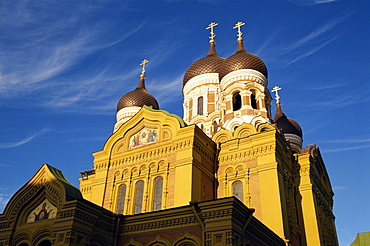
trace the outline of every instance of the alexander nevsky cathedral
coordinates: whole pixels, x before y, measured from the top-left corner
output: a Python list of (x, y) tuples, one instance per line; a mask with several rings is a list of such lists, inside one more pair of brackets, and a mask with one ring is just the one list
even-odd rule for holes
[[(207, 55), (191, 64), (184, 74), (183, 83), (183, 117), (161, 110), (157, 101), (145, 88), (147, 59), (141, 63), (142, 69), (137, 88), (118, 99), (116, 121), (112, 135), (102, 145), (102, 149), (93, 153), (94, 161), (90, 170), (81, 171), (79, 189), (69, 183), (61, 171), (47, 164), (43, 164), (29, 181), (12, 196), (0, 218), (0, 246), (92, 245), (97, 246), (213, 246), (233, 245), (252, 246), (262, 245), (301, 246), (321, 246), (338, 245), (333, 212), (333, 191), (319, 148), (313, 144), (302, 146), (303, 133), (299, 124), (284, 113), (279, 95), (280, 86), (269, 88), (267, 67), (259, 57), (245, 50), (241, 29), (244, 23), (238, 22), (234, 27), (237, 37), (236, 52), (227, 58), (217, 55), (214, 29), (218, 23), (211, 23), (207, 28), (210, 32), (209, 50)], [(272, 104), (276, 113), (272, 115)]]

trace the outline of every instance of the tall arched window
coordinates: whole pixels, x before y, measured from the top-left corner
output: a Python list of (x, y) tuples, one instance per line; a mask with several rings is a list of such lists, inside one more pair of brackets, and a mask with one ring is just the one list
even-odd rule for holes
[(153, 190), (153, 205), (152, 210), (155, 211), (160, 210), (162, 206), (162, 197), (163, 181), (163, 177), (157, 177), (154, 179)]
[(126, 185), (124, 184), (119, 186), (118, 191), (117, 197), (116, 212), (118, 214), (123, 214), (124, 210), (125, 197), (126, 193)]
[(143, 194), (144, 188), (144, 181), (140, 180), (141, 181), (137, 181), (135, 186), (135, 190), (134, 207), (134, 214), (136, 214), (141, 213), (142, 209)]
[(250, 98), (251, 100), (251, 107), (254, 109), (258, 109), (258, 106), (256, 98), (256, 94), (255, 90), (251, 90), (252, 93)]
[(240, 181), (236, 181), (232, 183), (233, 196), (234, 196), (240, 200), (241, 201), (243, 201), (243, 191), (242, 182)]
[(203, 98), (201, 95), (198, 99), (197, 112), (198, 115), (203, 115)]
[(233, 111), (237, 111), (237, 110), (241, 109), (242, 102), (241, 101), (241, 97), (239, 92), (235, 92), (234, 94), (233, 92)]

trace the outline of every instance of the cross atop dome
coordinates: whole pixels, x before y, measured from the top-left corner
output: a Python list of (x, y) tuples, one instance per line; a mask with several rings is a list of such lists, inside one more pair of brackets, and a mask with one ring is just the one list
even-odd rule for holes
[(243, 32), (242, 34), (241, 29), (240, 27), (246, 24), (242, 22), (238, 22), (233, 28), (234, 29), (238, 28), (238, 35), (237, 33), (238, 39), (237, 39), (238, 41), (242, 40), (242, 36)]
[(143, 78), (145, 78), (145, 71), (146, 73), (145, 67), (148, 62), (149, 64), (149, 60), (145, 59), (141, 62), (140, 66), (141, 65), (142, 66), (141, 73), (140, 77)]
[(271, 92), (275, 92), (275, 95), (276, 103), (280, 102), (279, 101), (280, 97), (278, 93), (278, 91), (282, 89), (282, 88), (278, 86), (274, 86)]
[(212, 22), (211, 22), (206, 29), (211, 29), (210, 32), (210, 38), (209, 36), (210, 40), (210, 43), (214, 43), (215, 42), (214, 38), (216, 37), (216, 33), (215, 35), (214, 30), (213, 28), (218, 25), (218, 23)]

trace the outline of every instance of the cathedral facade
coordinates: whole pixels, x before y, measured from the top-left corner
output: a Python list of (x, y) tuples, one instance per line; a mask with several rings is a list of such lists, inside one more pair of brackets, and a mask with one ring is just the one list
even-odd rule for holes
[(160, 109), (157, 101), (145, 88), (145, 68), (148, 61), (144, 59), (138, 86), (119, 100), (113, 133), (106, 141), (101, 151), (93, 153), (94, 163), (92, 169), (81, 172), (79, 190), (68, 183), (60, 171), (46, 164), (42, 166), (32, 179), (13, 196), (0, 218), (0, 245), (141, 245), (194, 245), (338, 245), (333, 212), (333, 193), (328, 175), (318, 147), (314, 145), (302, 146), (302, 130), (298, 123), (284, 115), (279, 98), (279, 87), (274, 87), (276, 103), (276, 114), (272, 116), (271, 109), (272, 97), (268, 88), (268, 74), (266, 65), (259, 57), (246, 51), (240, 29), (245, 24), (240, 22), (234, 27), (238, 34), (236, 53), (227, 58), (220, 57), (216, 52), (214, 29), (216, 23), (210, 23), (210, 45), (208, 54), (191, 65), (185, 73), (183, 81), (183, 118)]

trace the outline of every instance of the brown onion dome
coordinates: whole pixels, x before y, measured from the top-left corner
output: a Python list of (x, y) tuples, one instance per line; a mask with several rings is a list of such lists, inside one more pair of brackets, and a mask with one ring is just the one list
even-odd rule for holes
[(276, 112), (273, 122), (277, 124), (277, 128), (285, 133), (295, 134), (301, 138), (303, 134), (300, 125), (295, 121), (287, 117), (286, 116), (282, 111), (279, 100), (276, 104)]
[(140, 79), (139, 83), (137, 87), (134, 91), (129, 92), (122, 96), (117, 105), (117, 113), (120, 109), (128, 107), (143, 107), (144, 105), (149, 106), (150, 106), (154, 109), (159, 109), (159, 107), (158, 103), (154, 97), (149, 93), (147, 91), (145, 87), (145, 76), (141, 76)]
[(258, 71), (264, 75), (267, 79), (268, 73), (267, 69), (263, 61), (257, 56), (253, 54), (247, 52), (244, 47), (242, 39), (238, 39), (238, 48), (235, 54), (230, 56), (224, 61), (220, 69), (220, 73), (219, 76), (220, 80), (226, 75), (231, 72), (236, 71), (242, 69), (252, 69)]
[(215, 42), (210, 41), (210, 48), (208, 53), (207, 56), (196, 61), (188, 68), (184, 76), (183, 81), (183, 86), (192, 78), (199, 75), (209, 73), (219, 73), (219, 67), (220, 69), (222, 62), (226, 59), (219, 56), (218, 55), (215, 48)]

